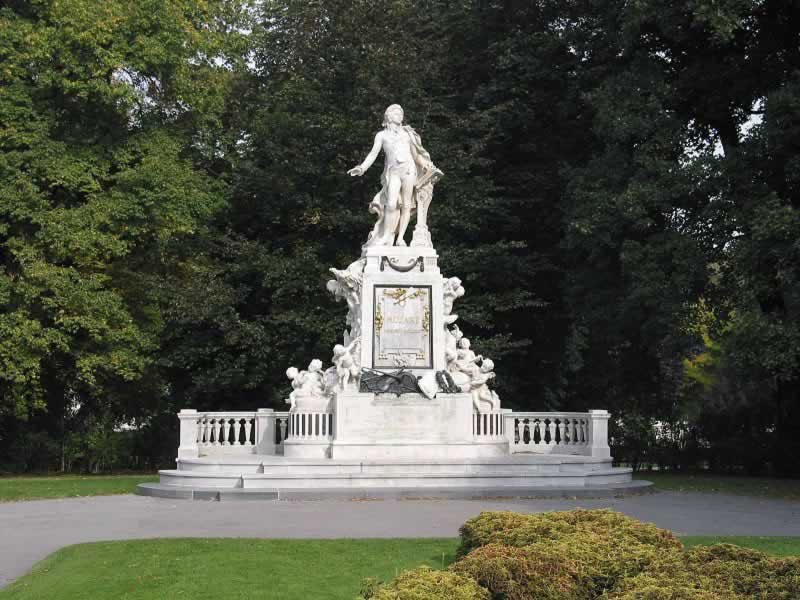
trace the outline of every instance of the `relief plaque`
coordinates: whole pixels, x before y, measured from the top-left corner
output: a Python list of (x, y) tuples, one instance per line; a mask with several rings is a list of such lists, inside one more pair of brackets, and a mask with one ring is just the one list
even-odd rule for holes
[(432, 355), (433, 345), (431, 322), (431, 286), (393, 286), (375, 285), (374, 290), (373, 337), (373, 369), (396, 369), (402, 367), (420, 369), (433, 369)]

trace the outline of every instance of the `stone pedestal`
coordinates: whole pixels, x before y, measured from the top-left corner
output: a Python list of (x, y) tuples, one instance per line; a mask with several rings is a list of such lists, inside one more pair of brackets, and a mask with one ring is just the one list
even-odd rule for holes
[(443, 309), (443, 279), (437, 264), (437, 254), (433, 248), (417, 247), (394, 247), (376, 246), (363, 248), (362, 256), (366, 261), (362, 281), (360, 365), (367, 368), (389, 371), (405, 366), (417, 376), (445, 369)]
[(429, 399), (421, 394), (401, 394), (344, 393), (337, 395), (335, 402), (335, 438), (331, 446), (331, 457), (338, 459), (448, 459), (500, 456), (508, 453), (506, 440), (500, 440), (489, 443), (476, 443), (472, 431), (472, 400), (470, 394), (439, 394), (435, 399)]

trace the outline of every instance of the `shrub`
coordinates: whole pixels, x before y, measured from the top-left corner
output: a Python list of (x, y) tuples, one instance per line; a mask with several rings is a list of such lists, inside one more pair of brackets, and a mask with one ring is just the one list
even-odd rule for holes
[(640, 543), (663, 549), (677, 550), (682, 548), (682, 544), (671, 532), (657, 528), (654, 524), (644, 523), (617, 512), (608, 510), (578, 510), (526, 515), (510, 512), (484, 512), (466, 522), (460, 529), (461, 541), (459, 556), (463, 556), (480, 546), (491, 543), (520, 547), (548, 540), (553, 541), (578, 532), (594, 532), (606, 537), (619, 539), (624, 536)]
[(539, 600), (575, 600), (593, 597), (592, 567), (583, 564), (561, 548), (544, 547), (537, 545), (522, 547), (514, 547), (497, 544), (488, 544), (478, 548), (451, 566), (451, 570), (469, 576), (491, 592), (493, 597), (508, 600), (525, 600), (535, 598)]
[(582, 531), (577, 529), (554, 540), (543, 540), (527, 546), (515, 547), (492, 544), (479, 547), (453, 565), (452, 569), (469, 575), (497, 596), (512, 599), (534, 598), (551, 599), (573, 599), (593, 598), (614, 587), (621, 578), (638, 574), (665, 553), (678, 553), (677, 549), (665, 549), (641, 542), (626, 534), (614, 534), (610, 531)]
[(370, 580), (366, 586), (362, 588), (361, 597), (368, 600), (489, 600), (490, 594), (470, 578), (450, 571), (437, 571), (425, 566), (420, 568), (402, 573), (387, 584), (379, 585)]
[(637, 576), (622, 580), (613, 592), (608, 595), (609, 600), (679, 600), (685, 598), (708, 600), (751, 599), (774, 600), (788, 600), (800, 597), (800, 558), (781, 559), (768, 556), (764, 553), (727, 544), (719, 544), (714, 546), (694, 548), (684, 553), (661, 556), (651, 564), (649, 568)]

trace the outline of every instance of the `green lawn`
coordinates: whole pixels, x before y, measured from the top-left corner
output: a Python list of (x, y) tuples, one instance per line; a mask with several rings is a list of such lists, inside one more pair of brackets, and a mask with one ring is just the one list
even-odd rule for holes
[[(82, 544), (62, 549), (35, 566), (32, 572), (0, 592), (1, 600), (55, 598), (60, 600), (83, 599), (159, 599), (221, 597), (235, 599), (314, 600), (355, 598), (365, 577), (391, 578), (400, 570), (424, 564), (440, 569), (453, 561), (459, 540), (450, 539), (328, 540), (193, 539), (163, 539)], [(800, 554), (800, 538), (732, 537), (688, 537), (683, 539), (687, 546), (727, 541), (781, 555)]]
[(238, 599), (313, 600), (355, 598), (365, 577), (392, 578), (398, 570), (414, 567), (424, 562), (439, 569), (453, 561), (458, 539), (329, 540), (160, 539), (141, 541), (107, 542), (76, 545), (58, 551), (34, 567), (33, 571), (0, 593), (1, 599), (124, 599), (223, 598)]
[(0, 502), (39, 499), (134, 493), (137, 484), (152, 481), (158, 481), (157, 474), (143, 475), (96, 475), (78, 476), (68, 475), (62, 476), (0, 477)]
[(634, 474), (634, 479), (641, 479), (652, 481), (657, 489), (664, 490), (713, 493), (717, 492), (733, 494), (800, 500), (800, 479), (784, 479), (760, 477), (736, 476), (731, 476), (702, 473), (692, 474), (661, 472), (639, 472)]

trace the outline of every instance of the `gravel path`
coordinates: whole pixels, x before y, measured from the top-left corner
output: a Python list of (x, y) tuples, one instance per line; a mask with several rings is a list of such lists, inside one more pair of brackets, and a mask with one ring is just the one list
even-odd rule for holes
[(800, 536), (800, 502), (718, 494), (660, 492), (656, 494), (607, 499), (553, 500), (516, 499), (502, 500), (265, 501), (209, 502), (164, 499), (129, 495), (6, 503), (0, 503), (0, 588), (25, 573), (38, 561), (61, 547), (82, 542), (161, 537), (351, 538), (384, 537), (455, 537), (462, 522), (484, 510), (508, 510), (534, 512), (575, 508), (611, 508), (671, 530), (680, 535), (765, 535)]

